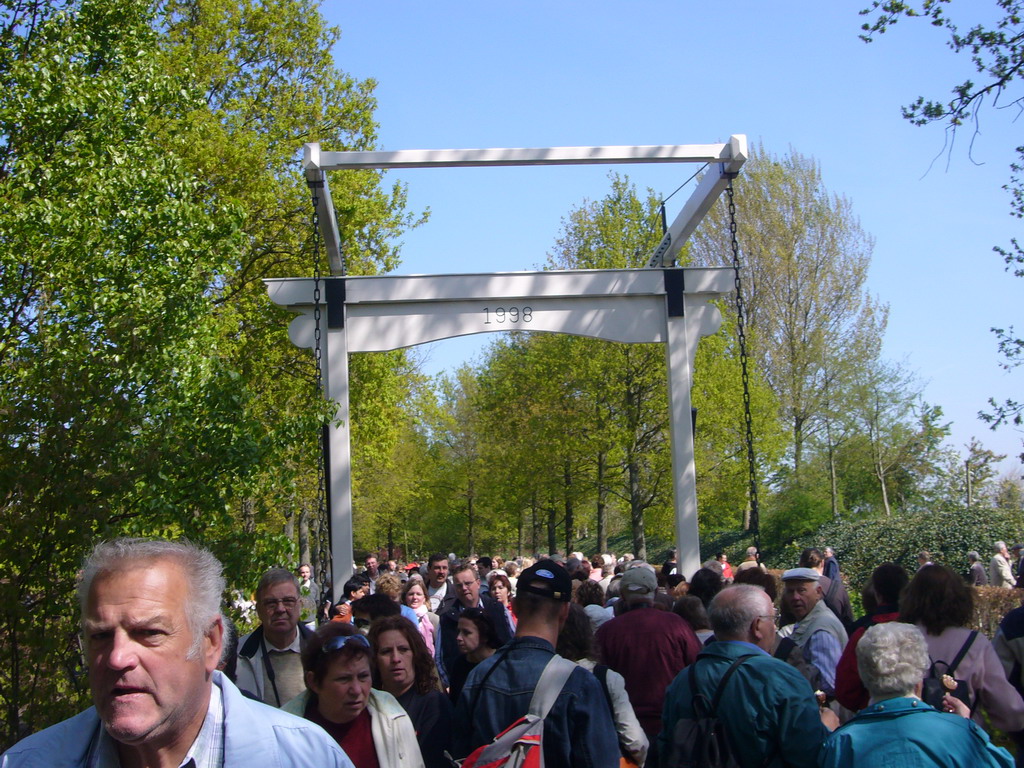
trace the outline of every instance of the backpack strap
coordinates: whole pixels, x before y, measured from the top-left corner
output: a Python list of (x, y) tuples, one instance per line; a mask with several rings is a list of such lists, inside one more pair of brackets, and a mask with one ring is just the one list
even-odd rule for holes
[(787, 661), (794, 648), (797, 647), (795, 642), (789, 637), (785, 637), (780, 639), (779, 643), (774, 652), (773, 657), (780, 660)]
[(529, 706), (528, 713), (536, 716), (542, 720), (546, 717), (573, 671), (578, 668), (578, 665), (556, 654), (549, 661), (545, 667), (539, 679)]
[(608, 665), (598, 664), (593, 668), (593, 673), (601, 685), (610, 709), (614, 710), (611, 696), (607, 681), (607, 674), (609, 669)]
[(826, 604), (830, 602), (838, 590), (839, 586), (838, 578), (830, 580), (830, 585), (826, 593), (823, 598)]
[(499, 663), (505, 660), (510, 649), (511, 644), (507, 644), (500, 649), (494, 654), (495, 660), (494, 664), (489, 668), (477, 685), (475, 689), (470, 711), (475, 713), (479, 700), (480, 694), (485, 683)]
[(947, 674), (954, 676), (955, 671), (958, 666), (966, 655), (978, 635), (978, 630), (972, 630), (968, 637), (951, 663), (947, 667)]
[(743, 662), (752, 657), (756, 654), (745, 654), (736, 659), (729, 668), (718, 685), (711, 703), (711, 712), (713, 716), (717, 716), (717, 709), (726, 687), (731, 677)]

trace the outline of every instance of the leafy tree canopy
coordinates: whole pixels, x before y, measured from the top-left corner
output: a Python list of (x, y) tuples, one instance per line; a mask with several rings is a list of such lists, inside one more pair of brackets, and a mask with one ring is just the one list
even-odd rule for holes
[[(944, 124), (949, 135), (951, 148), (956, 134), (965, 127), (970, 127), (973, 139), (980, 131), (984, 108), (1008, 109), (1015, 119), (1024, 103), (1021, 81), (1024, 77), (1024, 3), (1019, 0), (996, 0), (988, 10), (978, 3), (954, 3), (950, 0), (921, 0), (917, 3), (898, 0), (874, 0), (871, 7), (860, 12), (873, 18), (862, 25), (862, 39), (870, 43), (903, 18), (921, 18), (947, 33), (947, 45), (953, 52), (969, 55), (974, 75), (953, 86), (950, 97), (942, 99), (921, 96), (903, 108), (903, 117), (916, 125)], [(1024, 402), (1012, 398), (1000, 403), (990, 399), (990, 410), (978, 415), (995, 429), (1003, 425), (1024, 426)], [(1024, 145), (1015, 146), (1016, 158), (1010, 165), (1011, 176), (1004, 188), (1010, 195), (1011, 216), (1024, 219)], [(1024, 342), (1011, 327), (993, 327), (1004, 359), (1003, 368), (1012, 369), (1024, 362)], [(994, 247), (1017, 277), (1024, 277), (1024, 246), (1014, 237), (1008, 247)], [(966, 21), (965, 15), (982, 21)]]

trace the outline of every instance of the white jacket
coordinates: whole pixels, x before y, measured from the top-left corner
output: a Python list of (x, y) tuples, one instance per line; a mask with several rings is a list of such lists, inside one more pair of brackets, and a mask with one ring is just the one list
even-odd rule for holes
[[(620, 745), (640, 767), (644, 766), (649, 746), (649, 741), (638, 720), (628, 697), (623, 676), (608, 667), (605, 679), (612, 708), (612, 718), (615, 724)], [(591, 659), (581, 659), (577, 664), (593, 672), (597, 663)]]
[[(412, 722), (405, 710), (390, 693), (371, 688), (368, 708), (371, 718), (371, 732), (380, 768), (425, 768)], [(303, 716), (310, 694), (308, 690), (286, 703), (281, 709), (288, 713)]]

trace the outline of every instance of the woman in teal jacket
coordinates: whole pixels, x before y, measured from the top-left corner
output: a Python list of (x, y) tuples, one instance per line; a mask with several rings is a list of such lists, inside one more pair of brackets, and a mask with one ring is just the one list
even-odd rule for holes
[(861, 638), (856, 651), (860, 675), (871, 697), (868, 707), (830, 735), (820, 755), (822, 768), (879, 768), (896, 765), (906, 768), (933, 766), (944, 768), (1012, 768), (1014, 764), (1009, 752), (992, 744), (985, 732), (969, 719), (969, 710), (955, 698), (946, 695), (943, 703), (948, 712), (940, 712), (920, 700), (923, 676), (929, 665), (925, 639), (916, 626), (896, 622), (873, 625)]

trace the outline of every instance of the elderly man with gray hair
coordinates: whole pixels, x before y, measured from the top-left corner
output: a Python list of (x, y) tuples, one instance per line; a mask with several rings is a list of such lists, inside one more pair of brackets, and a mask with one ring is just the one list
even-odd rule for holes
[(312, 630), (301, 621), (302, 603), (298, 581), (288, 569), (273, 568), (263, 573), (256, 590), (256, 610), (261, 623), (254, 631), (242, 637), (239, 642), (237, 683), (240, 689), (252, 694), (264, 703), (277, 707), (281, 707), (306, 689), (300, 654), (308, 638), (312, 635)]
[(793, 768), (812, 768), (817, 765), (818, 754), (830, 728), (838, 726), (838, 718), (829, 710), (820, 708), (808, 682), (795, 668), (771, 655), (775, 638), (777, 613), (772, 601), (760, 586), (741, 584), (722, 589), (709, 604), (709, 618), (717, 640), (704, 647), (693, 664), (678, 674), (666, 692), (659, 746), (666, 765), (675, 765), (674, 738), (680, 720), (694, 718), (694, 697), (700, 693), (710, 701), (726, 680), (716, 715), (724, 726), (726, 739), (740, 767), (789, 765)]
[(1014, 760), (1006, 750), (991, 744), (986, 733), (971, 720), (968, 707), (948, 693), (943, 700), (943, 713), (921, 701), (922, 681), (930, 662), (924, 637), (916, 626), (895, 622), (874, 625), (865, 632), (856, 649), (860, 675), (870, 695), (870, 704), (853, 719), (832, 734), (824, 747), (821, 765), (825, 768), (882, 768), (886, 766), (962, 766), (1011, 768)]
[(1006, 543), (1002, 541), (996, 541), (993, 547), (994, 554), (990, 561), (989, 568), (989, 577), (990, 585), (995, 587), (1012, 588), (1017, 584), (1009, 562), (1010, 558)]
[(21, 741), (0, 757), (1, 768), (130, 768), (136, 766), (210, 768), (250, 765), (265, 768), (298, 768), (311, 765), (347, 768), (353, 765), (322, 728), (248, 699), (216, 669), (222, 654), (223, 626), (219, 603), (225, 586), (220, 562), (208, 551), (187, 543), (141, 539), (119, 539), (98, 545), (86, 562), (79, 590), (86, 658), (94, 707)]

